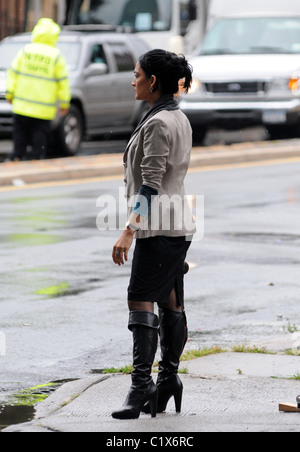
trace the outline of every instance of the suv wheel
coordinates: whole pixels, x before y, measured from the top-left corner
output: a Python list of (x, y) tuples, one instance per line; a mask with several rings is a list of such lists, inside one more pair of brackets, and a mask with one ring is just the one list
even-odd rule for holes
[(81, 143), (83, 139), (84, 129), (84, 121), (80, 110), (76, 105), (71, 105), (70, 109), (67, 115), (61, 118), (59, 124), (57, 132), (57, 143), (62, 152), (68, 154), (75, 154), (79, 151)]

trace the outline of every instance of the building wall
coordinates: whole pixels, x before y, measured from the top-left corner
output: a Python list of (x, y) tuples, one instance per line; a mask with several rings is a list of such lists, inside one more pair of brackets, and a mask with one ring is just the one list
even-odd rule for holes
[(62, 25), (65, 19), (66, 4), (66, 0), (0, 0), (0, 38), (1, 40), (7, 36), (26, 31), (32, 31), (38, 20), (43, 17), (48, 17), (53, 19)]
[(26, 0), (0, 0), (0, 40), (7, 36), (13, 34), (21, 32), (24, 30), (25, 18), (25, 10)]
[(28, 1), (27, 24), (27, 31), (32, 31), (32, 30), (39, 19), (43, 17), (48, 17), (53, 19), (57, 22), (58, 10), (58, 3), (65, 3), (60, 0), (30, 0)]

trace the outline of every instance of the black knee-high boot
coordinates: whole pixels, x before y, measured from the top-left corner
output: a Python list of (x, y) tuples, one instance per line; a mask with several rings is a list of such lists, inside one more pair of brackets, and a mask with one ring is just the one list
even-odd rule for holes
[[(178, 375), (178, 371), (180, 362), (180, 358), (183, 352), (188, 336), (187, 322), (185, 312), (174, 311), (167, 309), (159, 309), (159, 330), (161, 346), (161, 353), (162, 359), (159, 364), (159, 373), (157, 381), (158, 395), (158, 413), (164, 412), (170, 399), (174, 396), (176, 412), (181, 412), (183, 385)], [(150, 407), (147, 403), (142, 411), (146, 413), (150, 413)]]
[(129, 328), (133, 334), (133, 364), (134, 370), (132, 374), (132, 385), (125, 403), (121, 409), (112, 413), (112, 417), (116, 419), (135, 419), (139, 418), (143, 406), (149, 402), (149, 411), (153, 417), (156, 417), (157, 409), (157, 388), (152, 379), (151, 374), (158, 343), (158, 317), (154, 314), (144, 311), (131, 311), (129, 318)]
[(188, 338), (187, 322), (185, 312), (181, 312), (164, 309), (159, 309), (159, 317), (160, 325), (159, 330), (161, 345), (162, 360), (159, 364), (159, 373), (157, 383), (159, 397), (158, 406), (158, 412), (165, 412), (169, 400), (174, 396), (175, 402), (176, 412), (181, 412), (183, 388), (182, 382), (178, 376), (178, 372), (180, 363), (180, 358), (182, 354)]

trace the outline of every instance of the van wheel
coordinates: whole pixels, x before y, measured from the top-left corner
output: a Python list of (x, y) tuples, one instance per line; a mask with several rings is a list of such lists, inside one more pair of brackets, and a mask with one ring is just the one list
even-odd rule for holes
[(58, 146), (62, 152), (69, 155), (73, 155), (79, 152), (81, 143), (82, 143), (84, 132), (84, 122), (82, 114), (79, 108), (75, 105), (71, 105), (70, 109), (67, 115), (60, 119), (57, 131), (57, 142)]

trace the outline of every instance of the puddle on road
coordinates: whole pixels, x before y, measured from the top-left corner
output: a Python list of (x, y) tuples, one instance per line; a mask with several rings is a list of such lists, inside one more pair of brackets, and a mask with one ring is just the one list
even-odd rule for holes
[(0, 403), (0, 431), (10, 426), (19, 424), (29, 422), (34, 419), (35, 412), (35, 408), (31, 406), (21, 406), (1, 405)]
[(39, 385), (29, 389), (21, 391), (9, 397), (7, 401), (3, 403), (0, 402), (0, 431), (10, 426), (28, 422), (34, 419), (36, 410), (35, 408), (37, 404), (42, 402), (48, 398), (51, 394), (64, 384), (75, 380), (73, 379), (67, 379), (65, 380), (56, 381), (43, 385)]

